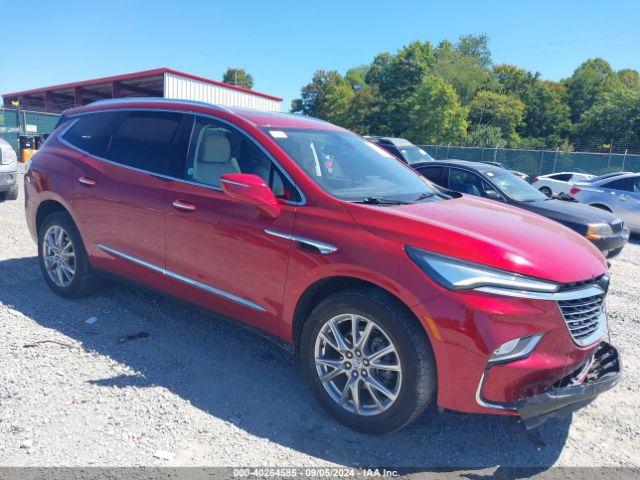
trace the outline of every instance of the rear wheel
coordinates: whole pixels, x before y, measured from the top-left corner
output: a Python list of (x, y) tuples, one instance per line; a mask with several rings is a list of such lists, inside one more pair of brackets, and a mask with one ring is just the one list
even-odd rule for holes
[(304, 372), (314, 393), (324, 408), (339, 421), (354, 429), (368, 433), (384, 433), (400, 429), (421, 414), (433, 400), (436, 387), (435, 364), (427, 336), (411, 315), (392, 297), (374, 289), (341, 291), (328, 297), (315, 307), (304, 326), (301, 341), (301, 359)]
[(99, 285), (99, 281), (89, 264), (87, 254), (77, 228), (67, 212), (58, 212), (52, 214), (45, 219), (39, 229), (39, 236), (38, 249), (40, 266), (45, 280), (54, 293), (64, 297), (73, 298), (82, 296), (91, 292)]
[(552, 191), (549, 187), (543, 186), (538, 190), (548, 197), (552, 197)]

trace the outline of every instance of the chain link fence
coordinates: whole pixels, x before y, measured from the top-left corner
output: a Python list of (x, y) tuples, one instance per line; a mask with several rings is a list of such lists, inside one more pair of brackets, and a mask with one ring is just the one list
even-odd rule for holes
[(10, 143), (20, 157), (19, 136), (36, 137), (51, 133), (54, 129), (60, 116), (59, 114), (45, 113), (4, 107), (0, 107), (0, 137)]
[(457, 159), (478, 162), (497, 162), (509, 169), (522, 172), (531, 176), (535, 176), (565, 171), (578, 172), (599, 175), (611, 172), (624, 171), (640, 172), (640, 155), (623, 153), (568, 152), (557, 150), (530, 150), (442, 145), (419, 145), (435, 159)]

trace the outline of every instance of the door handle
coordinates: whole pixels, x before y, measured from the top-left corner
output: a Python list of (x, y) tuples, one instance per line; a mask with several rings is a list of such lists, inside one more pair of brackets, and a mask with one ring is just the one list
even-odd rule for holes
[(78, 178), (78, 182), (83, 185), (91, 187), (96, 185), (96, 181), (93, 179), (89, 177), (82, 176)]
[(194, 204), (181, 200), (175, 200), (172, 204), (172, 205), (175, 209), (187, 212), (192, 212), (196, 210), (196, 206)]

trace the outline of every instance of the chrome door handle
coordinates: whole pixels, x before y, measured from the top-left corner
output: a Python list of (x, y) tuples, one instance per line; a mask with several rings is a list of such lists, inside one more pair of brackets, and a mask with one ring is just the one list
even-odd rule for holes
[(94, 179), (87, 177), (83, 176), (78, 178), (78, 182), (86, 186), (94, 186), (96, 185), (96, 181)]
[(189, 212), (195, 211), (196, 210), (196, 206), (195, 205), (185, 201), (181, 200), (175, 200), (172, 204), (172, 206), (178, 210)]

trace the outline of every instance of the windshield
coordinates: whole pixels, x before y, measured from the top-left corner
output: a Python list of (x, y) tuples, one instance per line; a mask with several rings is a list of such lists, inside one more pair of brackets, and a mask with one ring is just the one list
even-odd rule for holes
[(377, 146), (348, 131), (299, 129), (287, 128), (264, 128), (263, 130), (299, 165), (312, 180), (328, 193), (343, 200), (359, 202), (377, 200), (369, 203), (382, 203), (386, 201), (411, 202), (439, 195), (438, 191), (420, 175), (404, 165), (389, 153)]
[(410, 146), (406, 147), (398, 147), (404, 159), (410, 164), (412, 164), (427, 161), (433, 161), (434, 159), (424, 150), (416, 146)]
[(517, 201), (526, 202), (541, 201), (549, 198), (524, 180), (509, 171), (500, 169), (483, 172), (494, 183), (508, 196)]

